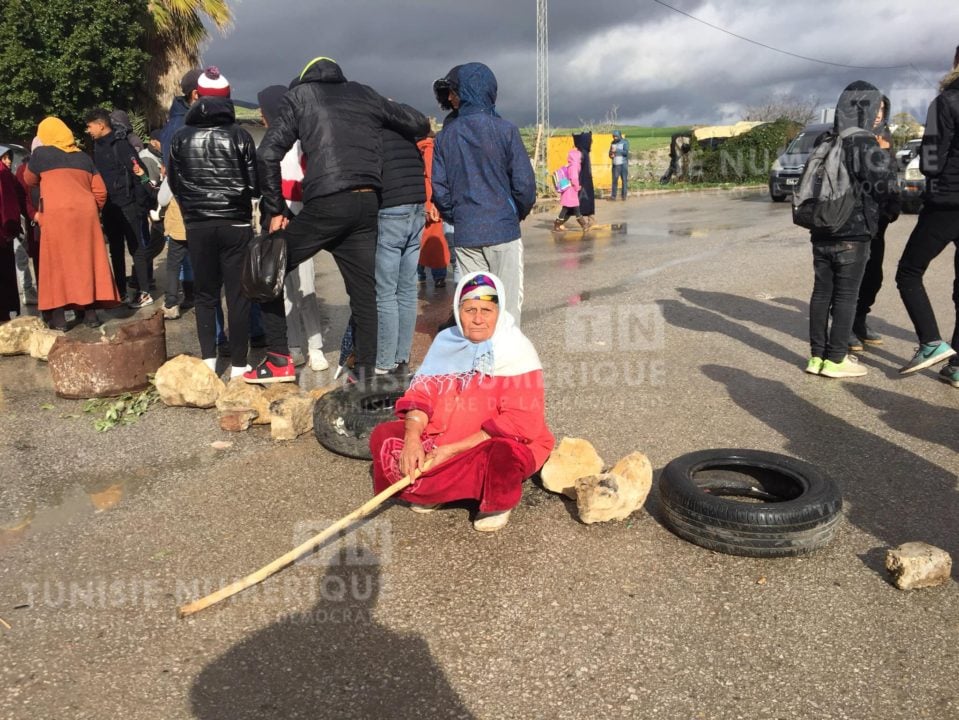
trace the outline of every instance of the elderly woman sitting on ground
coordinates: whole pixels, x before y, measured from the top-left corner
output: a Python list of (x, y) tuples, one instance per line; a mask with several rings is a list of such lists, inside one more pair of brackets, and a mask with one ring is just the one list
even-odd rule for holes
[(410, 502), (415, 511), (427, 512), (446, 502), (470, 499), (479, 501), (479, 511), (473, 524), (477, 531), (493, 532), (505, 526), (522, 493), (522, 482), (543, 466), (555, 442), (545, 422), (543, 369), (533, 346), (516, 326), (513, 317), (498, 304), (506, 296), (500, 279), (489, 273), (470, 273), (458, 283), (453, 304), (457, 325), (438, 334), (406, 394), (396, 403), (396, 414), (403, 420), (380, 424), (369, 439), (374, 463), (374, 486), (377, 493), (432, 460), (432, 466), (398, 496)]

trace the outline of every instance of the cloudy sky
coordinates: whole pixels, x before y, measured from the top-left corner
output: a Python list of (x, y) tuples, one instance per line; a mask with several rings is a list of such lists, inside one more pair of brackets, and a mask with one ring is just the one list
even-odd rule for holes
[[(756, 46), (709, 27), (650, 0), (551, 0), (549, 7), (551, 125), (570, 126), (601, 120), (617, 105), (619, 122), (658, 125), (723, 122), (741, 119), (743, 109), (781, 94), (816, 98), (831, 106), (843, 87), (854, 79), (868, 79), (892, 97), (893, 111), (907, 110), (921, 118), (959, 43), (959, 2), (952, 0), (811, 0), (799, 3), (758, 0), (667, 0), (672, 6), (736, 34), (794, 53), (838, 64), (869, 67), (853, 69), (799, 59)], [(535, 122), (535, 0), (234, 0), (235, 25), (227, 34), (215, 37), (204, 50), (204, 62), (218, 65), (231, 81), (236, 98), (252, 100), (265, 85), (288, 82), (312, 56), (325, 55), (337, 59), (349, 79), (369, 84), (384, 94), (411, 104), (430, 114), (438, 114), (430, 83), (454, 65), (470, 61), (485, 61), (498, 77), (500, 114), (523, 126)]]

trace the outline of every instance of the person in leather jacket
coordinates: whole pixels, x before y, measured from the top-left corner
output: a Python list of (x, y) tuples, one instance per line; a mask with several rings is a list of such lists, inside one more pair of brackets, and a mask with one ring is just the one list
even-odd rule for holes
[[(373, 375), (376, 357), (378, 324), (374, 275), (379, 197), (382, 187), (382, 129), (391, 129), (411, 140), (429, 133), (429, 119), (416, 110), (384, 98), (370, 87), (346, 79), (338, 63), (322, 56), (309, 62), (282, 99), (259, 149), (263, 187), (261, 210), (269, 219), (269, 232), (283, 232), (288, 254), (288, 271), (324, 249), (332, 254), (343, 277), (356, 326), (354, 370), (357, 376)], [(261, 305), (268, 352), (263, 363), (243, 377), (251, 383), (295, 382), (296, 376), (288, 344), (283, 297)], [(298, 139), (307, 160), (302, 185), (304, 207), (292, 221), (284, 214), (285, 203), (282, 192), (281, 161)]]
[(247, 363), (250, 311), (250, 302), (241, 291), (241, 277), (246, 248), (252, 237), (252, 200), (260, 194), (255, 145), (249, 133), (237, 125), (228, 82), (216, 67), (209, 67), (198, 79), (198, 98), (186, 115), (184, 127), (177, 131), (171, 143), (168, 176), (171, 189), (180, 207), (186, 230), (188, 249), (195, 277), (197, 331), (203, 360), (215, 373), (216, 359), (215, 313), (223, 287), (226, 295), (232, 378), (250, 369)]

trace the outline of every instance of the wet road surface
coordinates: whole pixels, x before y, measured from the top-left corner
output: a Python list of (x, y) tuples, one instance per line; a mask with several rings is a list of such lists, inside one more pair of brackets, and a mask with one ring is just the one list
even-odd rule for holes
[[(686, 543), (663, 528), (655, 495), (628, 522), (586, 526), (575, 520), (575, 505), (529, 484), (508, 528), (490, 537), (472, 531), (466, 506), (421, 516), (398, 506), (387, 509), (347, 538), (229, 602), (180, 621), (175, 607), (263, 565), (370, 497), (369, 464), (330, 455), (309, 436), (276, 446), (262, 428), (229, 436), (206, 410), (155, 408), (134, 425), (98, 435), (78, 402), (56, 399), (44, 366), (27, 357), (0, 359), (0, 616), (12, 629), (0, 628), (0, 718), (667, 718), (949, 718), (959, 716), (959, 683), (955, 674), (959, 621), (956, 585), (903, 594), (885, 582), (883, 548), (915, 539), (958, 553), (959, 394), (927, 371), (903, 380), (896, 372), (916, 344), (891, 278), (915, 216), (905, 216), (889, 229), (886, 278), (872, 325), (887, 341), (862, 357), (870, 375), (857, 381), (832, 381), (805, 375), (807, 303), (813, 280), (808, 240), (790, 221), (788, 206), (773, 204), (759, 191), (655, 196), (599, 204), (599, 223), (625, 223), (627, 230), (553, 236), (549, 212), (526, 222), (526, 292), (523, 327), (541, 354), (548, 381), (548, 417), (555, 434), (589, 438), (609, 465), (634, 449), (648, 453), (657, 471), (681, 453), (709, 447), (749, 447), (787, 453), (818, 465), (843, 485), (846, 521), (831, 546), (806, 558), (763, 561), (715, 554)], [(319, 256), (317, 283), (333, 362), (347, 311), (341, 284), (330, 258)], [(416, 351), (425, 352), (429, 331), (447, 315), (453, 287), (423, 287)], [(951, 258), (943, 256), (930, 269), (928, 286), (944, 330), (951, 330)], [(170, 352), (196, 351), (191, 314), (168, 325)], [(304, 372), (303, 385), (327, 384), (330, 374)]]

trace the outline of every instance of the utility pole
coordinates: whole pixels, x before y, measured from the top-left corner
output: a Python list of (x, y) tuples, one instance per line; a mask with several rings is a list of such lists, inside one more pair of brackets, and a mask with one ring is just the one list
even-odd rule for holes
[(536, 57), (537, 111), (536, 123), (537, 127), (536, 144), (534, 158), (537, 174), (541, 177), (545, 175), (546, 159), (546, 149), (548, 144), (549, 130), (549, 84), (548, 61), (548, 31), (547, 0), (536, 0), (537, 6), (537, 53)]

